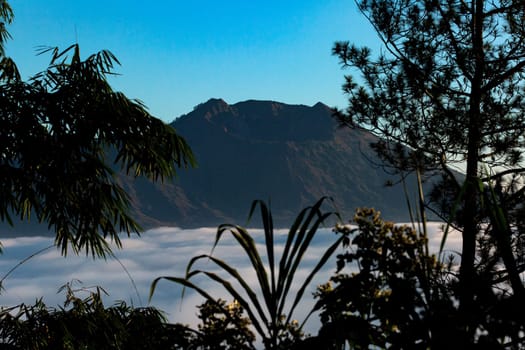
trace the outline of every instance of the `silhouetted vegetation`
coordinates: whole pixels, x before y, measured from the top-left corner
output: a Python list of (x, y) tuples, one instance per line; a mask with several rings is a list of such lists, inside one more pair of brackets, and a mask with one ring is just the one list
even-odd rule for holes
[[(153, 180), (162, 180), (175, 174), (177, 168), (194, 164), (193, 155), (185, 140), (178, 136), (174, 129), (149, 114), (140, 102), (128, 99), (124, 94), (114, 91), (107, 82), (107, 76), (113, 73), (114, 64), (118, 64), (116, 57), (108, 51), (101, 51), (82, 60), (79, 45), (75, 44), (62, 51), (57, 48), (44, 49), (41, 53), (51, 53), (49, 68), (26, 81), (22, 80), (14, 62), (5, 56), (1, 56), (0, 75), (0, 220), (12, 223), (12, 214), (23, 220), (33, 219), (46, 224), (56, 233), (56, 243), (65, 255), (70, 247), (75, 253), (85, 250), (86, 254), (103, 256), (110, 250), (105, 238), (110, 238), (119, 245), (118, 233), (140, 232), (140, 227), (129, 214), (129, 198), (115, 177), (115, 172), (121, 170), (136, 177), (143, 176)], [(11, 22), (13, 15), (7, 1), (1, 1), (0, 16), (2, 20), (1, 49), (7, 36), (6, 24)]]
[[(10, 37), (6, 27), (13, 21), (14, 15), (8, 1), (2, 0), (0, 7), (0, 220), (13, 224), (15, 218), (26, 220), (32, 219), (48, 225), (55, 233), (55, 244), (65, 256), (70, 248), (75, 253), (85, 252), (95, 257), (104, 257), (111, 252), (107, 239), (111, 239), (120, 247), (119, 233), (138, 233), (141, 229), (129, 212), (130, 203), (127, 195), (117, 180), (116, 173), (120, 171), (135, 177), (143, 176), (155, 181), (174, 176), (178, 168), (195, 165), (195, 161), (190, 148), (174, 129), (149, 114), (141, 102), (129, 99), (123, 94), (112, 89), (107, 80), (118, 61), (112, 53), (104, 50), (82, 59), (78, 43), (61, 51), (57, 48), (45, 48), (39, 53), (51, 55), (48, 68), (25, 81), (21, 77), (14, 61), (5, 55), (4, 44)], [(122, 303), (109, 307), (103, 306), (100, 288), (84, 299), (79, 298), (68, 284), (64, 308), (56, 309), (49, 308), (39, 299), (33, 306), (23, 305), (4, 308), (0, 311), (0, 349), (187, 349), (185, 344), (175, 347), (179, 339), (186, 342), (186, 328), (170, 325), (159, 311), (153, 308), (135, 308)]]
[[(375, 59), (368, 48), (359, 48), (346, 42), (338, 42), (332, 50), (344, 67), (355, 68), (360, 74), (359, 80), (347, 75), (344, 89), (349, 97), (349, 107), (337, 116), (343, 124), (368, 130), (383, 138), (373, 146), (389, 165), (403, 173), (438, 169), (443, 172), (447, 191), (435, 191), (433, 195), (444, 207), (429, 204), (429, 208), (440, 214), (444, 220), (462, 233), (461, 263), (456, 296), (460, 299), (456, 322), (461, 334), (460, 347), (469, 348), (478, 341), (481, 321), (487, 317), (488, 308), (497, 308), (513, 303), (515, 309), (523, 309), (525, 289), (521, 275), (525, 270), (522, 226), (520, 216), (524, 199), (522, 153), (525, 140), (525, 99), (522, 81), (525, 73), (524, 2), (515, 0), (495, 1), (476, 0), (468, 1), (407, 1), (366, 0), (357, 2), (360, 10), (373, 26), (386, 49)], [(465, 164), (466, 180), (457, 179), (448, 169), (455, 164)], [(523, 323), (511, 337), (522, 337)], [(492, 296), (488, 301), (485, 292)], [(497, 293), (501, 287), (505, 292)]]
[[(349, 109), (337, 112), (341, 124), (368, 130), (381, 138), (373, 146), (388, 166), (404, 176), (410, 172), (422, 173), (439, 170), (444, 181), (433, 189), (430, 203), (419, 197), (421, 229), (385, 222), (374, 209), (358, 209), (351, 225), (338, 224), (333, 231), (338, 234), (303, 280), (297, 281), (297, 272), (318, 230), (332, 214), (321, 211), (323, 199), (301, 212), (291, 226), (277, 263), (272, 213), (263, 201), (253, 202), (250, 217), (260, 208), (264, 236), (263, 253), (245, 227), (228, 224), (219, 226), (213, 247), (217, 247), (225, 233), (234, 236), (256, 277), (256, 287), (232, 265), (212, 253), (195, 256), (188, 264), (185, 276), (159, 276), (151, 285), (151, 296), (161, 279), (174, 282), (199, 293), (206, 300), (198, 308), (200, 323), (195, 330), (188, 326), (169, 324), (160, 311), (153, 308), (135, 308), (122, 303), (109, 307), (103, 305), (99, 287), (82, 299), (71, 285), (65, 285), (66, 301), (60, 309), (49, 308), (41, 301), (0, 311), (0, 349), (255, 349), (256, 334), (266, 349), (316, 348), (321, 349), (442, 349), (523, 349), (525, 345), (525, 263), (522, 150), (525, 144), (525, 92), (522, 80), (525, 76), (525, 2), (516, 0), (484, 1), (429, 0), (415, 1), (360, 0), (356, 3), (377, 32), (387, 50), (373, 59), (370, 50), (340, 41), (333, 50), (344, 66), (357, 69), (361, 78), (347, 77), (344, 88), (349, 97)], [(105, 79), (118, 61), (106, 50), (82, 60), (78, 44), (64, 50), (48, 49), (52, 59), (47, 70), (23, 82), (14, 63), (3, 55), (0, 64), (0, 220), (12, 221), (11, 214), (26, 220), (31, 213), (56, 231), (56, 243), (66, 255), (68, 246), (98, 257), (108, 253), (107, 236), (119, 243), (117, 232), (138, 232), (139, 227), (128, 213), (128, 197), (115, 179), (110, 157), (125, 173), (157, 180), (174, 175), (177, 168), (195, 163), (188, 145), (174, 130), (148, 114), (142, 105), (112, 90)], [(430, 255), (424, 218), (425, 208), (439, 214), (446, 222), (442, 248), (451, 228), (461, 231), (463, 240), (459, 263), (441, 253)], [(334, 261), (338, 271), (316, 290), (316, 305), (301, 323), (294, 320), (294, 314), (314, 276), (340, 250)], [(213, 297), (193, 279), (199, 275), (217, 283), (234, 299), (231, 303)], [(14, 17), (7, 1), (0, 1), (0, 49), (8, 36), (5, 26)], [(317, 335), (303, 334), (304, 321), (318, 311), (322, 325)], [(466, 180), (456, 178), (450, 166), (465, 164)], [(205, 259), (214, 269), (201, 267)]]
[[(63, 306), (57, 309), (48, 307), (39, 299), (34, 305), (21, 305), (2, 310), (0, 314), (0, 349), (38, 350), (51, 349), (75, 350), (80, 349), (188, 349), (193, 337), (193, 332), (181, 325), (172, 325), (168, 323), (161, 311), (152, 307), (138, 308), (130, 306), (123, 302), (107, 307), (102, 303), (103, 288), (97, 287), (92, 289), (77, 287), (72, 283), (65, 285), (62, 289), (67, 296)], [(88, 294), (83, 298), (79, 295)]]
[[(246, 310), (249, 319), (263, 343), (266, 349), (287, 349), (303, 337), (302, 328), (309, 315), (300, 323), (293, 319), (294, 313), (312, 279), (325, 264), (339, 246), (343, 236), (333, 242), (319, 259), (317, 263), (302, 281), (297, 281), (296, 274), (318, 229), (332, 213), (323, 213), (320, 208), (325, 199), (321, 199), (313, 206), (302, 211), (291, 225), (278, 265), (276, 261), (274, 230), (271, 212), (263, 201), (254, 201), (250, 213), (250, 218), (258, 206), (260, 210), (263, 227), (265, 253), (260, 252), (253, 238), (246, 228), (230, 224), (220, 225), (215, 239), (214, 248), (218, 245), (224, 233), (231, 233), (248, 259), (257, 281), (256, 288), (248, 283), (250, 275), (243, 277), (235, 267), (211, 254), (198, 255), (189, 261), (185, 277), (166, 276), (155, 279), (151, 288), (151, 295), (153, 294), (159, 281), (163, 279), (180, 284), (197, 292), (213, 304), (217, 304), (215, 298), (192, 281), (194, 277), (202, 275), (219, 284)], [(226, 276), (198, 266), (198, 262), (204, 259), (222, 270)], [(293, 288), (298, 288), (292, 295)]]

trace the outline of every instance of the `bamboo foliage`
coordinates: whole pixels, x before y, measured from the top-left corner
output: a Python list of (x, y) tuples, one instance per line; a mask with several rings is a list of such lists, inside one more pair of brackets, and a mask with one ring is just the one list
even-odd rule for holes
[(119, 233), (139, 233), (142, 229), (130, 213), (130, 198), (119, 181), (119, 173), (161, 181), (177, 175), (179, 169), (194, 166), (196, 162), (188, 144), (172, 127), (151, 115), (140, 101), (130, 99), (120, 92), (113, 90), (107, 79), (119, 62), (113, 54), (103, 50), (82, 60), (79, 45), (75, 44), (63, 50), (56, 48), (43, 48), (40, 53), (52, 55), (48, 68), (34, 76), (27, 82), (16, 78), (16, 65), (10, 70), (0, 63), (0, 150), (0, 220), (13, 224), (12, 215), (24, 221), (32, 219), (46, 224), (56, 235), (55, 243), (64, 256), (70, 250), (77, 254), (83, 251), (93, 256), (106, 257), (111, 251), (105, 238), (110, 238), (120, 247)]
[[(151, 299), (160, 280), (168, 280), (192, 289), (209, 301), (216, 301), (209, 293), (192, 281), (197, 276), (202, 275), (219, 284), (242, 306), (267, 349), (282, 348), (279, 337), (292, 322), (294, 313), (311, 281), (340, 245), (344, 237), (337, 238), (326, 250), (304, 280), (296, 281), (296, 274), (320, 226), (334, 213), (330, 212), (322, 213), (321, 207), (326, 198), (323, 198), (312, 206), (301, 211), (291, 226), (280, 259), (276, 262), (274, 229), (271, 211), (263, 201), (253, 201), (249, 217), (259, 208), (263, 225), (264, 245), (267, 261), (263, 260), (262, 252), (258, 249), (255, 241), (247, 229), (238, 225), (225, 224), (219, 225), (211, 253), (195, 256), (188, 263), (185, 277), (162, 276), (155, 279), (151, 285), (150, 294)], [(256, 288), (248, 283), (247, 276), (243, 276), (235, 267), (214, 256), (213, 253), (223, 237), (229, 233), (234, 238), (248, 259), (251, 268), (255, 274), (257, 281)], [(226, 276), (207, 270), (197, 268), (198, 263), (203, 260), (207, 260), (224, 272)], [(300, 325), (302, 327), (310, 315), (307, 315)], [(292, 295), (292, 289), (297, 285), (297, 291)]]

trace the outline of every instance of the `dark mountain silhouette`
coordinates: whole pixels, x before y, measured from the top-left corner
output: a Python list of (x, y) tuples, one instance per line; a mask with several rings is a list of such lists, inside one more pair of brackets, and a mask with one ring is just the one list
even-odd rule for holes
[[(230, 105), (219, 99), (212, 99), (207, 102), (196, 106), (193, 111), (175, 120), (172, 125), (189, 143), (196, 156), (199, 166), (195, 169), (180, 170), (178, 178), (160, 184), (121, 175), (120, 179), (132, 199), (134, 215), (145, 228), (168, 225), (189, 228), (207, 226), (216, 226), (223, 223), (245, 224), (253, 200), (258, 199), (270, 202), (275, 223), (279, 227), (288, 227), (302, 209), (313, 204), (324, 195), (332, 197), (337, 208), (345, 221), (352, 218), (355, 208), (363, 206), (373, 207), (381, 211), (386, 219), (396, 221), (407, 221), (409, 217), (402, 186), (386, 187), (384, 183), (395, 178), (384, 171), (369, 144), (377, 139), (371, 134), (361, 131), (338, 127), (328, 106), (318, 103), (313, 106), (291, 105), (269, 101), (247, 101)], [(13, 229), (1, 223), (2, 237), (47, 231), (46, 226), (18, 222)], [(261, 226), (259, 219), (254, 217), (249, 226)], [(415, 180), (408, 184), (415, 189)]]
[[(159, 225), (174, 225), (182, 227), (213, 226), (223, 223), (245, 224), (252, 201), (256, 198), (270, 202), (276, 226), (289, 226), (301, 209), (314, 203), (323, 196), (331, 196), (344, 219), (350, 219), (356, 207), (367, 206), (381, 210), (386, 219), (401, 221), (409, 220), (406, 202), (401, 186), (385, 187), (385, 183), (394, 178), (384, 171), (369, 144), (375, 140), (374, 136), (365, 132), (338, 127), (328, 106), (318, 103), (313, 106), (291, 105), (269, 101), (247, 101), (230, 105), (220, 99), (212, 99), (207, 102), (196, 106), (193, 111), (175, 120), (171, 125), (190, 143), (200, 167), (181, 171), (178, 179), (162, 184), (153, 184), (144, 180), (136, 181), (123, 179), (134, 201), (136, 214), (147, 227)], [(252, 224), (261, 225), (255, 218)]]

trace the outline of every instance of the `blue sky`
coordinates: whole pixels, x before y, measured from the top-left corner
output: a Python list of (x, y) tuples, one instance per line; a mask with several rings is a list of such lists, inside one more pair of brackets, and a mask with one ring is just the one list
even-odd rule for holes
[(145, 103), (153, 115), (168, 122), (183, 114), (190, 112), (194, 106), (211, 98), (222, 98), (229, 103), (252, 99), (273, 100), (286, 103), (312, 105), (320, 101), (332, 106), (345, 107), (345, 98), (341, 89), (344, 72), (340, 67), (337, 58), (331, 55), (331, 47), (336, 40), (348, 40), (360, 45), (377, 46), (377, 39), (371, 27), (358, 12), (352, 0), (218, 1), (157, 1), (153, 2), (114, 0), (69, 1), (11, 0), (15, 15), (15, 22), (9, 29), (13, 39), (6, 46), (6, 54), (15, 59), (24, 77), (28, 77), (45, 68), (50, 56), (35, 56), (37, 46), (58, 46), (62, 49), (78, 41), (84, 56), (103, 49), (111, 50), (123, 64), (117, 70), (121, 75), (110, 80), (115, 89), (122, 91), (129, 97), (139, 99)]

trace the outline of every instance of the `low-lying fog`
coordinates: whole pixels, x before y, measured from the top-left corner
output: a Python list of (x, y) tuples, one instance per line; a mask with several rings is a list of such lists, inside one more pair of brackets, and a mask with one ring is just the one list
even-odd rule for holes
[[(78, 280), (83, 284), (75, 283), (72, 286), (81, 287), (101, 286), (108, 294), (104, 299), (107, 306), (122, 300), (137, 307), (150, 305), (161, 309), (166, 313), (170, 321), (194, 325), (197, 321), (195, 306), (202, 303), (201, 297), (194, 292), (187, 292), (181, 302), (181, 287), (165, 280), (160, 282), (149, 304), (149, 287), (155, 278), (161, 276), (183, 276), (188, 260), (194, 255), (210, 253), (215, 236), (216, 228), (208, 228), (185, 230), (169, 227), (148, 230), (139, 237), (135, 236), (122, 238), (123, 249), (114, 249), (115, 256), (119, 259), (109, 258), (105, 260), (82, 256), (69, 255), (63, 258), (55, 247), (47, 249), (31, 258), (16, 268), (2, 283), (3, 290), (0, 295), (0, 306), (13, 306), (21, 303), (32, 304), (41, 297), (48, 306), (62, 305), (65, 299), (64, 293), (57, 293), (59, 288), (66, 283)], [(31, 255), (53, 244), (53, 237), (18, 237), (1, 240), (4, 252), (0, 257), (0, 278), (5, 276), (16, 265)], [(225, 260), (238, 268), (246, 279), (255, 282), (255, 276), (251, 271), (242, 250), (230, 236), (226, 234), (213, 255)], [(296, 277), (301, 282), (336, 236), (330, 229), (321, 229)], [(304, 303), (298, 309), (294, 318), (301, 320), (313, 303), (312, 293), (316, 285), (326, 282), (335, 270), (335, 255), (320, 273), (304, 297)], [(430, 249), (434, 252), (438, 251), (441, 237), (439, 224), (431, 224)], [(204, 280), (206, 288), (212, 295), (231, 301), (230, 297), (218, 285)], [(447, 241), (447, 249), (457, 249), (460, 243), (459, 234), (450, 234)], [(310, 320), (306, 330), (313, 334), (319, 321), (314, 315)], [(250, 230), (257, 242), (262, 243), (262, 230)], [(211, 269), (215, 267), (211, 261), (203, 261), (200, 266), (206, 269)], [(278, 234), (283, 240), (287, 230), (278, 230)], [(277, 243), (276, 252), (280, 253), (282, 247)], [(261, 255), (265, 251), (261, 245)]]

